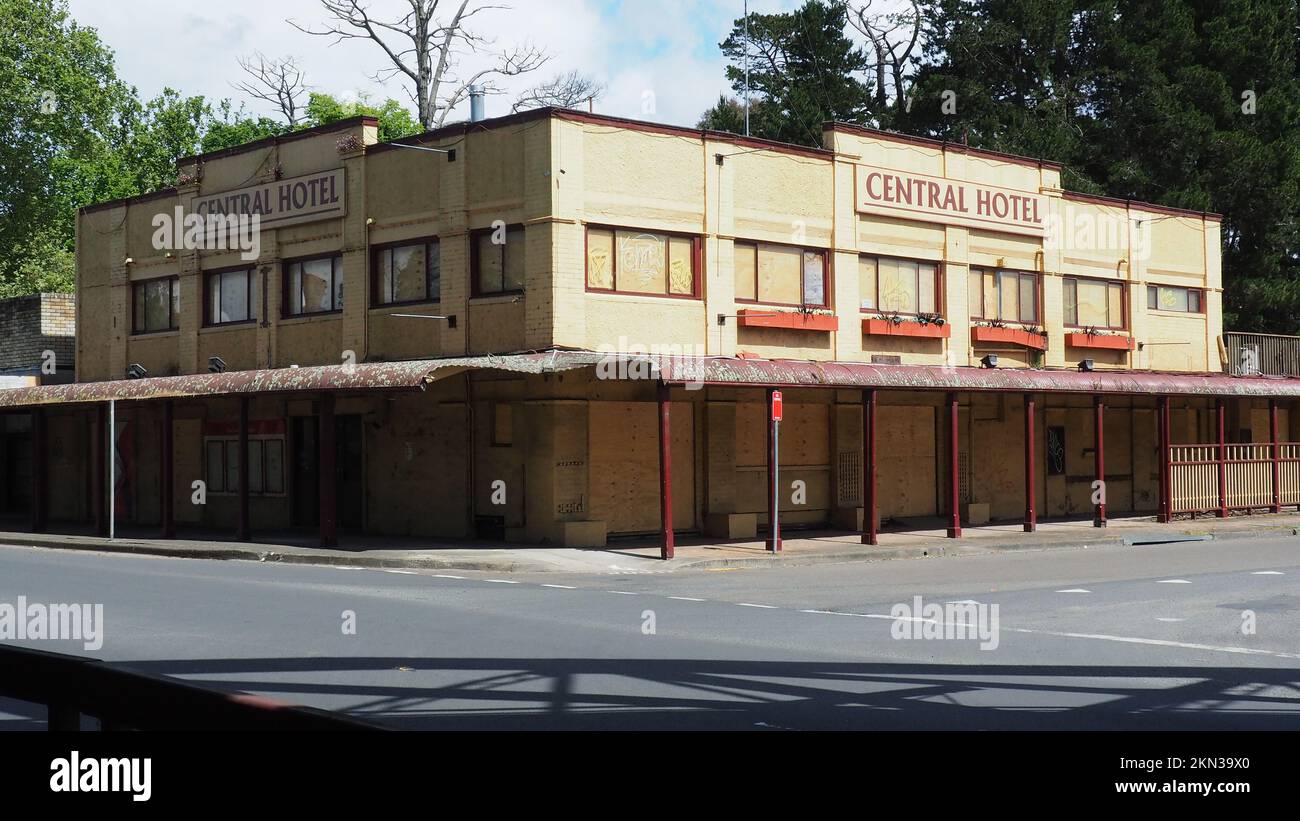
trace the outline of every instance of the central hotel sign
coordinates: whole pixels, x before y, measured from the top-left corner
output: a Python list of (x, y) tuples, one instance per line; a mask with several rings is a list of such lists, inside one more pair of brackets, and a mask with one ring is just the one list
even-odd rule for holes
[(857, 212), (952, 224), (995, 231), (1040, 236), (1045, 235), (1046, 204), (1044, 195), (969, 182), (861, 165), (855, 167)]
[(258, 216), (262, 228), (275, 228), (346, 215), (346, 184), (345, 169), (339, 168), (214, 194), (196, 195), (191, 201), (189, 212), (206, 218), (212, 216)]

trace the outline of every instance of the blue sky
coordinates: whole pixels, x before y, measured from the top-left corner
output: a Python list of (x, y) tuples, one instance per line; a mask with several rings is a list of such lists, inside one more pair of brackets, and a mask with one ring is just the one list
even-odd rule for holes
[[(486, 11), (476, 18), (476, 30), (496, 37), (499, 48), (530, 39), (553, 54), (551, 62), (538, 73), (503, 81), (504, 94), (489, 99), (488, 115), (505, 114), (519, 91), (555, 74), (576, 69), (595, 77), (609, 88), (596, 107), (598, 112), (691, 126), (727, 87), (719, 44), (741, 13), (743, 0), (503, 0), (513, 7), (508, 11)], [(270, 56), (293, 55), (300, 58), (313, 88), (346, 97), (361, 92), (378, 98), (392, 97), (413, 108), (406, 91), (395, 79), (381, 86), (370, 78), (385, 65), (383, 53), (373, 44), (359, 41), (330, 45), (331, 39), (301, 34), (284, 21), (287, 17), (308, 25), (324, 19), (317, 0), (226, 0), (205, 4), (187, 4), (169, 0), (69, 0), (70, 10), (79, 23), (97, 28), (102, 39), (116, 51), (119, 76), (151, 97), (168, 85), (187, 94), (243, 99), (231, 84), (241, 78), (236, 58), (259, 50)], [(798, 0), (749, 0), (752, 12), (794, 8)], [(381, 18), (387, 9), (399, 14), (404, 0), (370, 0), (371, 13)], [(477, 63), (468, 57), (461, 68), (469, 72)], [(267, 105), (256, 104), (253, 110), (269, 114)], [(647, 110), (644, 100), (653, 100), (653, 110)]]

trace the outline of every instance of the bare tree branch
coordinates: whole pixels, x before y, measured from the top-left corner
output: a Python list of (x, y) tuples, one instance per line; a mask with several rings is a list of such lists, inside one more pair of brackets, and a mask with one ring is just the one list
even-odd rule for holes
[(274, 60), (257, 51), (252, 56), (238, 58), (241, 69), (249, 76), (249, 80), (231, 84), (237, 89), (254, 98), (268, 102), (276, 106), (290, 127), (296, 126), (302, 118), (303, 103), (299, 100), (308, 88), (305, 82), (305, 74), (295, 57), (289, 56)]
[(494, 41), (467, 29), (466, 22), (484, 11), (509, 9), (505, 6), (460, 0), (450, 0), (446, 7), (454, 10), (445, 24), (439, 19), (438, 12), (443, 0), (407, 0), (411, 10), (395, 19), (379, 20), (371, 17), (363, 0), (319, 0), (329, 19), (317, 29), (288, 20), (295, 28), (311, 35), (334, 37), (334, 44), (351, 39), (371, 40), (381, 48), (390, 64), (376, 73), (375, 79), (380, 81), (402, 75), (407, 79), (409, 93), (417, 107), (417, 115), (424, 128), (433, 129), (444, 124), (452, 109), (469, 95), (469, 85), (483, 85), (487, 91), (499, 91), (491, 80), (535, 71), (549, 61), (551, 55), (527, 42), (494, 54), (495, 63), (462, 80), (454, 73), (458, 63), (457, 45), (472, 54), (487, 53)]
[(515, 112), (528, 109), (550, 106), (562, 108), (575, 108), (585, 103), (592, 103), (604, 93), (605, 86), (575, 70), (555, 77), (526, 91), (517, 99), (512, 108)]
[(874, 0), (867, 0), (859, 6), (850, 6), (849, 23), (866, 37), (875, 56), (875, 63), (870, 66), (877, 104), (882, 107), (889, 103), (887, 87), (892, 89), (893, 103), (897, 108), (905, 105), (907, 74), (910, 60), (919, 39), (922, 20), (922, 13), (917, 0), (910, 0), (911, 12), (891, 13), (877, 13), (870, 10)]

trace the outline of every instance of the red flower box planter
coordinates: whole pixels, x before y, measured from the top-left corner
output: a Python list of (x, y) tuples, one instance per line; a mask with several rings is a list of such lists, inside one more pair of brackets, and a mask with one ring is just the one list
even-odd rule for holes
[(838, 317), (831, 315), (803, 313), (803, 312), (756, 309), (743, 309), (738, 312), (739, 325), (745, 327), (781, 328), (788, 329), (827, 332), (838, 330)]
[(879, 319), (863, 318), (862, 323), (862, 332), (866, 335), (883, 335), (928, 338), (949, 338), (951, 334), (951, 326), (947, 324), (939, 325), (932, 323), (924, 324), (912, 321), (904, 321), (897, 323), (887, 319)]
[(1081, 332), (1066, 333), (1066, 344), (1070, 346), (1086, 348), (1127, 351), (1132, 351), (1135, 347), (1135, 342), (1132, 337), (1123, 335), (1103, 334), (1089, 334)]
[(1037, 333), (1033, 333), (1025, 330), (990, 326), (973, 326), (972, 331), (972, 340), (976, 342), (998, 342), (1015, 344), (1038, 350), (1045, 350), (1047, 346), (1047, 338)]

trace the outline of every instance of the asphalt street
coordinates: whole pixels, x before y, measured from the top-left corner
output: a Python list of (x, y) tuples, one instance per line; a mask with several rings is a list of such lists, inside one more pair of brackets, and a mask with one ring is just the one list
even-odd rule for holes
[[(97, 657), (126, 667), (335, 710), (400, 728), (913, 729), (1300, 729), (1300, 537), (803, 566), (663, 572), (663, 565), (612, 556), (608, 574), (442, 573), (159, 558), (0, 546), (0, 601), (103, 603), (105, 644), (92, 654), (75, 641), (28, 641), (15, 644)], [(996, 642), (959, 635), (925, 639), (923, 611), (898, 620), (895, 606), (913, 606), (918, 595), (924, 604), (998, 605)], [(0, 729), (39, 729), (44, 710), (0, 701)], [(928, 625), (953, 628), (948, 616)]]

